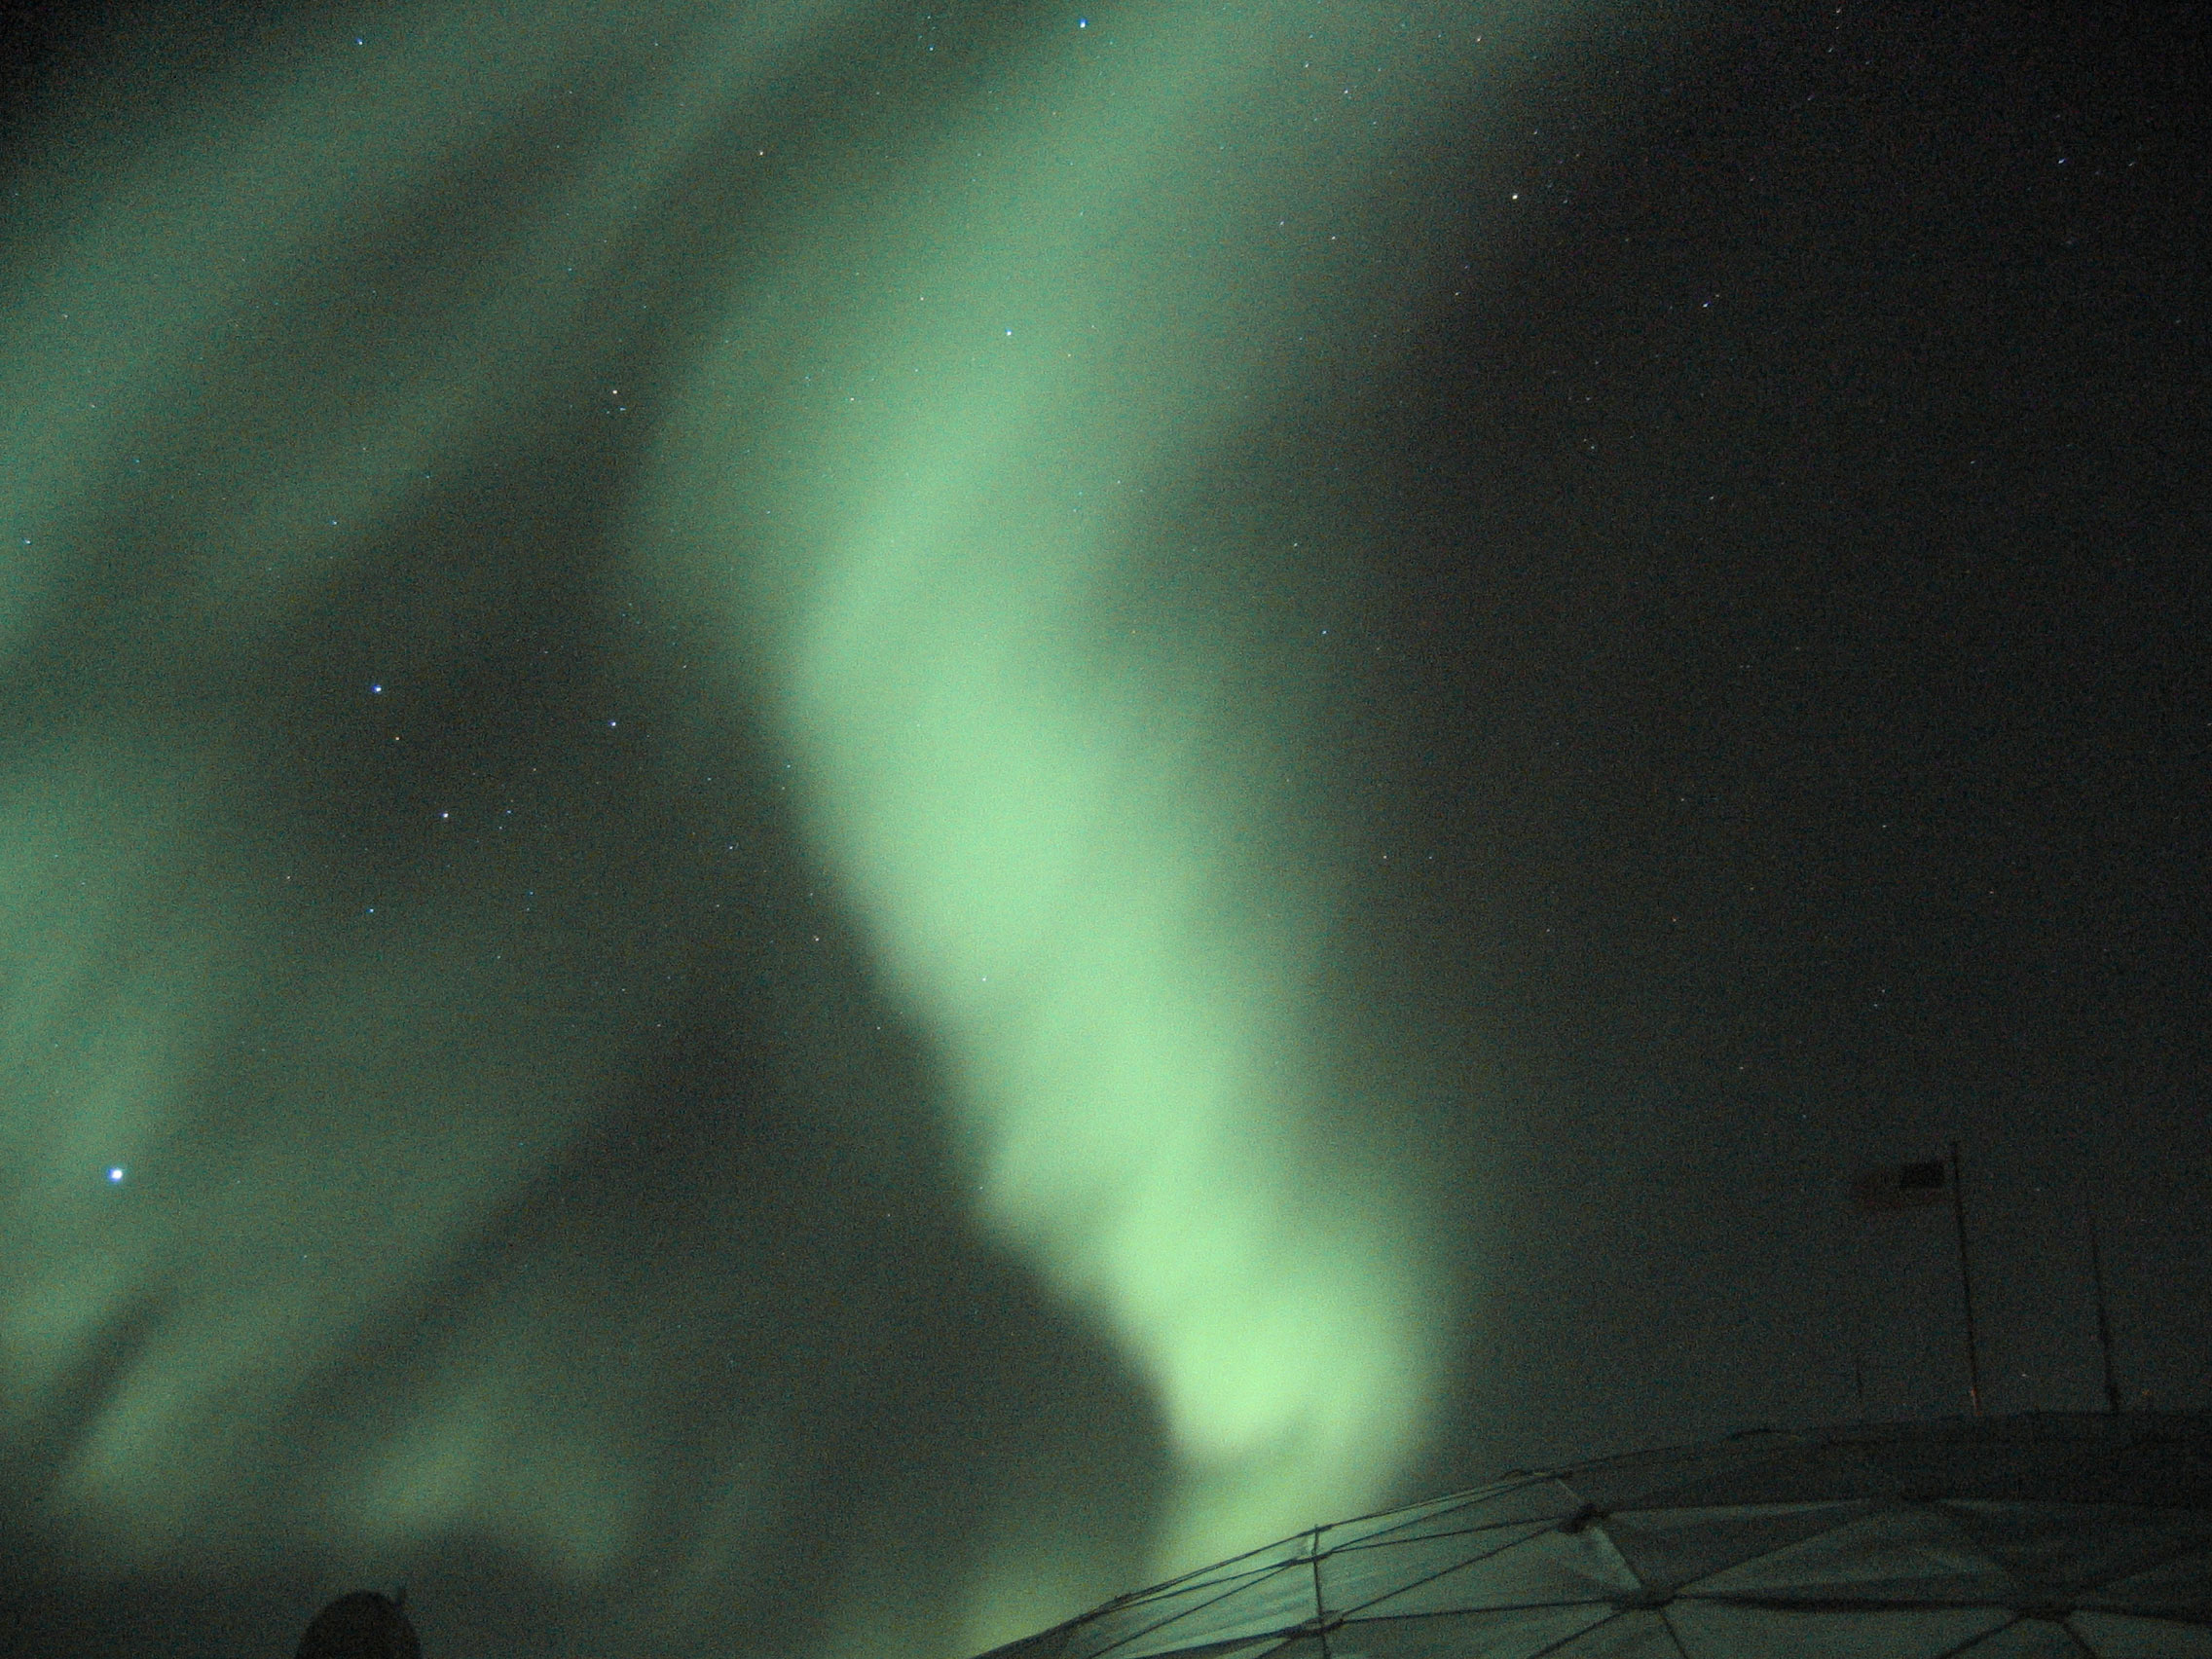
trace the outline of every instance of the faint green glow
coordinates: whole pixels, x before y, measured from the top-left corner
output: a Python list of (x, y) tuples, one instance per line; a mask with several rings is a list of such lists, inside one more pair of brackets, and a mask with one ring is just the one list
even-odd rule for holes
[[(326, 597), (346, 556), (391, 524), (424, 480), (476, 448), (471, 434), (507, 417), (515, 387), (548, 373), (641, 216), (643, 186), (666, 175), (777, 75), (840, 7), (831, 0), (745, 8), (720, 18), (668, 17), (663, 40), (592, 0), (549, 0), (521, 24), (505, 4), (421, 5), (387, 17), (387, 47), (240, 68), (160, 139), (116, 162), (113, 177), (76, 166), (41, 177), (34, 201), (55, 202), (56, 233), (17, 257), (0, 341), (8, 401), (0, 411), (0, 513), (14, 556), (0, 564), (0, 664), (18, 630), (55, 597), (56, 554), (88, 537), (117, 538), (118, 489), (149, 465), (189, 469), (200, 487), (128, 529), (126, 546), (157, 529), (162, 544), (203, 550), (182, 580), (183, 616), (210, 663), (252, 646), (257, 631)], [(546, 167), (542, 186), (476, 259), (426, 259), (393, 277), (415, 289), (416, 326), (362, 343), (293, 298), (298, 272), (322, 261), (371, 263), (382, 242), (422, 233), (416, 215), (437, 210), (453, 167), (474, 167), (504, 127), (539, 121), (586, 77), (616, 113), (578, 166)]]
[[(833, 1), (664, 12), (567, 0), (529, 9), (454, 3), (391, 17), (381, 51), (320, 39), (241, 69), (173, 121), (38, 177), (39, 234), (12, 251), (0, 336), (0, 667), (14, 671), (93, 594), (130, 623), (85, 713), (12, 757), (0, 812), (0, 1031), (12, 1084), (0, 1114), (0, 1436), (64, 1435), (52, 1515), (124, 1550), (210, 1567), (310, 1548), (360, 1562), (471, 1530), (575, 1583), (616, 1576), (645, 1529), (651, 1478), (632, 1433), (636, 1373), (577, 1359), (577, 1328), (618, 1323), (628, 1292), (579, 1262), (542, 1261), (468, 1302), (438, 1365), (373, 1422), (298, 1451), (312, 1407), (620, 1096), (622, 1056), (573, 988), (609, 930), (547, 919), (545, 983), (518, 982), (497, 957), (495, 905), (529, 883), (518, 854), (457, 856), (413, 905), (303, 946), (284, 910), (280, 854), (254, 838), (251, 736), (192, 713), (192, 690), (261, 663), (278, 628), (331, 602), (354, 562), (540, 384), (665, 213), (719, 200), (685, 171), (780, 109), (781, 84), (836, 46), (859, 9)], [(1334, 1094), (1328, 1011), (1314, 1005), (1340, 900), (1342, 848), (1311, 789), (1302, 717), (1333, 688), (1219, 592), (1223, 570), (1283, 560), (1207, 523), (1213, 461), (1306, 362), (1298, 343), (1356, 316), (1420, 204), (1392, 200), (1389, 169), (1423, 110), (1481, 82), (1454, 9), (1177, 3), (1028, 29), (999, 82), (893, 142), (866, 133), (785, 195), (727, 197), (760, 223), (710, 284), (721, 313), (682, 335), (682, 387), (631, 516), (640, 573), (728, 648), (719, 689), (756, 707), (795, 759), (801, 816), (881, 967), (948, 1069), (978, 1216), (1058, 1294), (1110, 1334), (1157, 1396), (1181, 1482), (1155, 1553), (1179, 1566), (1381, 1497), (1419, 1432), (1456, 1308), (1425, 1261), (1423, 1194), (1367, 1124), (1378, 1103)], [(416, 310), (363, 349), (329, 314), (324, 268), (369, 271), (484, 146), (562, 109), (583, 82), (601, 112), (463, 253), (415, 265)], [(890, 1639), (856, 1589), (848, 1646), (930, 1652), (1001, 1641), (1094, 1593), (1083, 1538), (1027, 1510), (982, 1554), (967, 1623)], [(774, 1426), (754, 1427), (664, 1605), (705, 1621), (754, 1530), (773, 1523)], [(107, 1379), (87, 1419), (55, 1427), (77, 1379)]]
[[(826, 208), (824, 230), (790, 262), (732, 291), (730, 350), (703, 364), (664, 456), (651, 523), (663, 564), (727, 595), (742, 677), (762, 687), (808, 777), (807, 813), (895, 976), (953, 1062), (992, 1225), (1128, 1346), (1158, 1389), (1188, 1483), (1161, 1547), (1165, 1566), (1214, 1555), (1381, 1494), (1419, 1430), (1450, 1308), (1421, 1261), (1419, 1198), (1357, 1135), (1364, 1105), (1315, 1098), (1326, 1015), (1308, 1002), (1338, 902), (1328, 834), (1272, 782), (1302, 745), (1298, 701), (1261, 708), (1202, 616), (1129, 649), (1113, 633), (1132, 586), (1203, 574), (1238, 548), (1161, 545), (1164, 504), (1204, 498), (1206, 461), (1306, 336), (1360, 309), (1335, 244), (1392, 236), (1387, 136), (1403, 132), (1453, 64), (1434, 24), (1326, 8), (1156, 8), (1124, 11), (1110, 55), (1058, 50), (1030, 66), (1025, 116), (954, 129), (876, 191)], [(771, 343), (745, 324), (793, 290), (837, 297)]]

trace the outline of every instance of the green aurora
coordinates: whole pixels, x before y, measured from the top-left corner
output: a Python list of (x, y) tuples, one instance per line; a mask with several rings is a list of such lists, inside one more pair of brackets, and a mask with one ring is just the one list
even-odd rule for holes
[[(1323, 991), (1357, 822), (1325, 783), (1334, 658), (1257, 650), (1260, 630), (1325, 625), (1333, 573), (1280, 544), (1304, 480), (1231, 475), (1248, 427), (1329, 373), (1324, 342), (1367, 337), (1426, 233), (1418, 159), (1469, 131), (1551, 21), (1456, 7), (1162, 4), (906, 19), (827, 2), (663, 10), (557, 3), (423, 5), (357, 38), (301, 21), (114, 121), (49, 115), (6, 273), (3, 648), (15, 707), (0, 840), (7, 984), (0, 1433), (40, 1484), (17, 1524), (107, 1558), (220, 1577), (303, 1552), (340, 1582), (402, 1571), (466, 1539), (579, 1595), (651, 1578), (598, 1641), (683, 1652), (731, 1608), (780, 1610), (748, 1568), (819, 1480), (824, 1439), (907, 1435), (865, 1407), (810, 1431), (793, 1401), (930, 1326), (867, 1256), (862, 1198), (791, 1197), (777, 1168), (701, 1198), (695, 1241), (647, 1238), (543, 1199), (624, 1118), (685, 997), (760, 961), (774, 925), (847, 953), (871, 992), (797, 969), (767, 1017), (807, 1033), (776, 1098), (859, 1190), (915, 1191), (901, 1067), (921, 1068), (958, 1215), (1130, 1377), (1167, 1459), (1156, 1495), (1062, 1504), (980, 1466), (953, 1502), (981, 1516), (948, 1611), (905, 1609), (843, 1558), (823, 1571), (807, 1650), (945, 1654), (1008, 1639), (1123, 1586), (1383, 1498), (1419, 1441), (1465, 1292), (1435, 1259), (1423, 1178), (1384, 1100), (1346, 1088)], [(588, 742), (642, 747), (565, 774), (544, 724), (469, 701), (486, 636), (539, 612), (597, 617), (597, 653), (527, 682)], [(758, 786), (823, 888), (730, 903), (710, 855)], [(721, 1326), (778, 1378), (688, 1416)], [(793, 1311), (830, 1296), (833, 1342)]]

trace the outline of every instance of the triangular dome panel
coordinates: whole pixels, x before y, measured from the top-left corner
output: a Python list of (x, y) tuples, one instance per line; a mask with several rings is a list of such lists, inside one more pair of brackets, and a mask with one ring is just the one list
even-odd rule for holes
[(1618, 1512), (1604, 1520), (1606, 1534), (1647, 1588), (1674, 1590), (1854, 1522), (1869, 1512), (1863, 1501), (1841, 1504), (1740, 1505), (1720, 1508), (1642, 1509)]
[(2122, 1505), (2028, 1502), (1959, 1501), (1940, 1505), (1996, 1560), (2031, 1591), (2047, 1600), (2067, 1600), (2067, 1593), (2150, 1572), (2212, 1545), (2212, 1517), (2185, 1510), (2150, 1510)]
[(2212, 1626), (2077, 1609), (2068, 1623), (2099, 1659), (2212, 1659)]
[(1655, 1611), (1636, 1609), (1621, 1612), (1555, 1648), (1558, 1659), (1681, 1659), (1680, 1648), (1665, 1618)]
[(1184, 1650), (1196, 1641), (1206, 1643), (1288, 1632), (1312, 1619), (1315, 1608), (1309, 1565), (1296, 1562), (1227, 1585), (1211, 1583), (1192, 1585), (1178, 1595), (1123, 1608), (1105, 1624), (1123, 1628), (1106, 1645), (1088, 1650), (1132, 1659)]
[(2195, 1549), (2159, 1566), (2082, 1592), (2076, 1599), (2078, 1604), (2109, 1611), (2148, 1614), (2193, 1615), (2203, 1620), (2212, 1578), (2212, 1553)]
[(1563, 1650), (1563, 1644), (1594, 1626), (1617, 1616), (1607, 1604), (1582, 1604), (1564, 1607), (1493, 1609), (1449, 1615), (1349, 1623), (1331, 1634), (1331, 1659), (1532, 1659)]
[(1506, 1525), (1554, 1520), (1573, 1513), (1583, 1500), (1551, 1477), (1527, 1477), (1450, 1498), (1321, 1529), (1320, 1546), (1325, 1550), (1376, 1544), (1397, 1544)]
[(2060, 1621), (2023, 1616), (1960, 1649), (1958, 1659), (2083, 1659), (2082, 1644)]
[(1750, 1606), (1699, 1603), (1684, 1599), (1668, 1607), (1669, 1620), (1689, 1659), (1939, 1659), (2010, 1621), (2010, 1612), (1986, 1608), (1849, 1610)]
[(1951, 1519), (1928, 1508), (1876, 1512), (1706, 1578), (1695, 1587), (1700, 1596), (1733, 1596), (1816, 1601), (1930, 1603), (2009, 1602), (2021, 1598), (2021, 1587)]
[(1569, 1532), (1555, 1527), (1538, 1530), (1514, 1545), (1370, 1602), (1363, 1610), (1371, 1616), (1399, 1616), (1512, 1605), (1532, 1606), (1606, 1601), (1636, 1595), (1641, 1587), (1607, 1539), (1595, 1528)]
[(1358, 1614), (1371, 1609), (1395, 1614), (1493, 1604), (1479, 1601), (1480, 1592), (1469, 1592), (1465, 1581), (1447, 1587), (1443, 1602), (1434, 1607), (1412, 1598), (1386, 1608), (1377, 1605), (1393, 1598), (1411, 1598), (1428, 1585), (1556, 1527), (1551, 1523), (1524, 1523), (1438, 1539), (1424, 1539), (1403, 1547), (1362, 1545), (1330, 1554), (1319, 1563), (1323, 1607), (1330, 1614)]

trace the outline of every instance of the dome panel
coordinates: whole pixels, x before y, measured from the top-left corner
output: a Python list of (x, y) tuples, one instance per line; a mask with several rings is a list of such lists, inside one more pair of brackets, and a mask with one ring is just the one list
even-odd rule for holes
[(2079, 1605), (2116, 1612), (2191, 1615), (2201, 1621), (2212, 1617), (2212, 1554), (2200, 1549), (2190, 1551), (2160, 1566), (2080, 1593), (2076, 1599)]
[[(1292, 1639), (1279, 1632), (1258, 1637), (1248, 1637), (1174, 1648), (1177, 1659), (1274, 1659)], [(1077, 1641), (1065, 1651), (1070, 1655), (1085, 1654), (1093, 1651), (1083, 1644), (1079, 1629)], [(1116, 1648), (1112, 1650), (1117, 1656), (1126, 1649)]]
[(1595, 1526), (1572, 1533), (1552, 1526), (1535, 1530), (1516, 1544), (1369, 1602), (1364, 1610), (1373, 1615), (1392, 1617), (1481, 1608), (1604, 1602), (1637, 1594), (1641, 1588), (1617, 1552)]
[(2084, 1610), (2078, 1610), (2068, 1622), (2100, 1659), (2212, 1659), (2212, 1626)]
[(1556, 1478), (1548, 1476), (1518, 1479), (1443, 1500), (1322, 1530), (1322, 1549), (1403, 1542), (1425, 1536), (1441, 1536), (1487, 1528), (1564, 1519), (1584, 1506), (1585, 1498)]
[(1712, 1575), (1695, 1586), (1697, 1596), (1749, 1596), (1801, 1600), (1919, 1603), (2017, 1602), (2024, 1591), (1954, 1520), (1931, 1509), (1917, 1507), (1874, 1512), (1788, 1547)]
[(1552, 1650), (1561, 1659), (1680, 1659), (1680, 1649), (1664, 1617), (1652, 1610), (1634, 1609), (1620, 1612)]
[(1192, 1569), (1161, 1583), (1119, 1599), (1117, 1604), (1157, 1600), (1210, 1583), (1225, 1585), (1254, 1579), (1271, 1571), (1310, 1559), (1313, 1532), (1326, 1529), (1316, 1529), (1253, 1549), (1230, 1559)]
[(1644, 1584), (1652, 1589), (1677, 1589), (1760, 1556), (1766, 1555), (1859, 1520), (1869, 1512), (1867, 1503), (1842, 1503), (1622, 1511), (1604, 1519), (1604, 1532)]
[(1548, 1475), (1526, 1475), (1421, 1504), (1320, 1528), (1320, 1547), (1324, 1551), (1411, 1542), (1421, 1537), (1437, 1537), (1535, 1520), (1554, 1520), (1581, 1509), (1581, 1498)]
[[(1420, 1539), (1405, 1546), (1356, 1546), (1325, 1556), (1319, 1564), (1323, 1606), (1332, 1614), (1357, 1614), (1386, 1598), (1407, 1595), (1432, 1581), (1552, 1529), (1553, 1523), (1538, 1522), (1500, 1527), (1442, 1538)], [(1383, 1610), (1393, 1612), (1427, 1611), (1408, 1604)]]
[(993, 1659), (1060, 1659), (1081, 1637), (1083, 1625), (1078, 1622), (1063, 1624), (1021, 1639), (993, 1651)]
[(2052, 1599), (2065, 1599), (2059, 1594), (2147, 1572), (2212, 1545), (2212, 1517), (2184, 1510), (2150, 1510), (2119, 1505), (1968, 1501), (1941, 1504), (1981, 1546), (2024, 1585)]
[(1971, 1654), (1973, 1659), (2083, 1659), (2082, 1646), (2062, 1621), (2038, 1617), (2021, 1617), (1960, 1650), (1961, 1659)]
[(1199, 1645), (1290, 1632), (1314, 1617), (1315, 1607), (1310, 1564), (1296, 1562), (1229, 1583), (1199, 1582), (1166, 1597), (1141, 1601), (1107, 1612), (1095, 1621), (1097, 1641), (1070, 1650), (1087, 1656), (1113, 1653), (1121, 1659), (1140, 1659)]
[(1609, 1604), (1586, 1603), (1568, 1606), (1502, 1609), (1410, 1618), (1351, 1622), (1331, 1633), (1331, 1659), (1530, 1659), (1560, 1651), (1561, 1645), (1587, 1629), (1617, 1616)]
[(1269, 1550), (1261, 1562), (1246, 1558), (1198, 1569), (1162, 1584), (1119, 1598), (1107, 1610), (1189, 1605), (1220, 1598), (1304, 1565), (1307, 1559), (1303, 1550), (1291, 1548), (1292, 1540), (1279, 1550)]
[(1672, 1604), (1666, 1612), (1688, 1659), (1940, 1659), (1970, 1641), (2011, 1621), (2009, 1610), (1989, 1608), (1901, 1609), (1844, 1611), (1707, 1604), (1684, 1599)]

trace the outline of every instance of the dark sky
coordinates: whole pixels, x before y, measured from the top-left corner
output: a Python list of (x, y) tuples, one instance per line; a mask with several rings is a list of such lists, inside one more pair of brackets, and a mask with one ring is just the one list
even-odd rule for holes
[(931, 5), (13, 8), (0, 294), (1, 903), (9, 1092), (0, 1098), (0, 1649), (277, 1654), (332, 1594), (406, 1581), (429, 1654), (680, 1653), (750, 1646), (956, 1659), (1207, 1554), (1517, 1467), (1730, 1431), (1967, 1409), (1950, 1212), (1856, 1213), (1851, 1178), (1962, 1143), (1987, 1410), (2101, 1406), (2085, 1217), (2101, 1227), (2120, 1382), (2130, 1405), (2212, 1407), (2204, 939), (2209, 766), (2205, 20), (2190, 6), (2100, 17), (1991, 7), (1278, 7), (1050, 6)]

